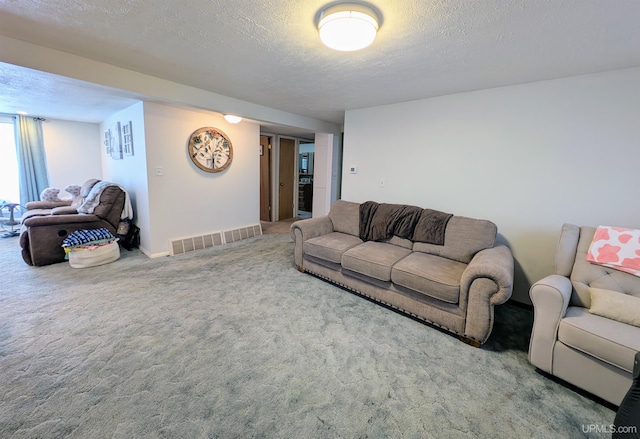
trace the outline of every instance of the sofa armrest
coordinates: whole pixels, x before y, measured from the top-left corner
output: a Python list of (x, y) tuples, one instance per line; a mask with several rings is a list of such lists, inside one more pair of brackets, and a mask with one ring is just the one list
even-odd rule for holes
[(27, 202), (25, 206), (27, 210), (44, 209), (52, 209), (58, 207), (71, 206), (72, 201), (66, 201), (37, 201)]
[(295, 231), (299, 229), (303, 241), (332, 232), (333, 230), (333, 224), (327, 215), (322, 217), (312, 218), (296, 221), (291, 224), (290, 231), (292, 239), (296, 240)]
[(560, 321), (566, 313), (573, 289), (570, 279), (564, 276), (555, 274), (546, 277), (533, 284), (529, 293), (534, 309), (534, 320), (529, 349), (529, 360), (533, 365), (546, 372), (552, 373), (553, 350), (557, 338), (557, 334)]
[(462, 275), (460, 289), (462, 307), (466, 299), (466, 319), (464, 337), (483, 344), (488, 338), (493, 328), (494, 314), (494, 306), (506, 302), (511, 296), (513, 287), (514, 267), (513, 257), (510, 250), (505, 246), (501, 245), (483, 250), (477, 253), (470, 262)]
[(321, 216), (323, 217), (312, 218), (296, 221), (290, 226), (290, 233), (295, 245), (294, 250), (294, 260), (295, 264), (299, 270), (303, 271), (303, 245), (306, 240), (319, 236), (333, 232), (333, 224), (328, 216)]
[(75, 207), (71, 206), (60, 206), (62, 207), (57, 207), (51, 210), (51, 215), (65, 215), (78, 214), (77, 210)]
[(35, 216), (25, 219), (23, 225), (27, 227), (35, 227), (70, 224), (87, 223), (100, 221), (100, 218), (92, 214), (67, 214), (63, 215), (57, 215)]
[(488, 279), (494, 282), (495, 286), (492, 292), (487, 292), (485, 300), (489, 300), (491, 305), (498, 305), (504, 303), (511, 297), (513, 285), (514, 269), (514, 264), (513, 257), (510, 250), (504, 245), (499, 246), (485, 249), (477, 253), (470, 262), (464, 272), (461, 279), (461, 289), (464, 291), (469, 291), (473, 282), (480, 278)]

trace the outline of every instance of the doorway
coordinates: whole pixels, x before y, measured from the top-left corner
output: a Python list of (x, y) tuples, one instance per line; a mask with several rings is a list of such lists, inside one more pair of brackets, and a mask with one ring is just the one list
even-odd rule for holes
[(290, 138), (280, 137), (279, 142), (278, 193), (278, 221), (294, 218), (295, 207), (294, 188), (297, 162), (296, 157), (296, 139)]
[(312, 216), (313, 196), (314, 174), (314, 154), (315, 146), (314, 141), (299, 139), (299, 154), (298, 167), (299, 171), (298, 184), (298, 209), (297, 216), (303, 218), (309, 218)]

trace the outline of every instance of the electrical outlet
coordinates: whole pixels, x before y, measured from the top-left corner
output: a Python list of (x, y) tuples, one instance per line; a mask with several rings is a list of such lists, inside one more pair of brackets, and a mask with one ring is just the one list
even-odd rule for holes
[(155, 171), (155, 175), (158, 176), (162, 176), (163, 174), (163, 167), (161, 166), (156, 166)]
[(357, 167), (355, 166), (351, 166), (349, 170), (351, 174), (357, 174)]

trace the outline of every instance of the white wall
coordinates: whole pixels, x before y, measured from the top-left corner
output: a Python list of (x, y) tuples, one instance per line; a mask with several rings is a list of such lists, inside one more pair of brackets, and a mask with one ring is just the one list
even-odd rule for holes
[[(556, 240), (563, 222), (596, 226), (600, 224), (640, 228), (640, 208), (634, 190), (640, 186), (640, 129), (640, 69), (630, 69), (479, 91), (365, 109), (347, 111), (345, 120), (342, 198), (360, 202), (368, 200), (412, 204), (466, 216), (488, 219), (497, 224), (501, 240), (510, 247), (516, 260), (516, 284), (513, 299), (528, 304), (528, 285), (553, 272)], [(358, 166), (358, 174), (348, 173), (349, 166)], [(381, 177), (386, 181), (384, 187), (379, 187)]]
[(317, 217), (327, 215), (334, 200), (332, 198), (332, 167), (331, 165), (334, 161), (334, 135), (325, 133), (316, 133), (315, 137), (314, 170), (312, 212), (312, 217)]
[[(235, 125), (227, 123), (218, 113), (188, 110), (154, 103), (144, 102), (146, 157), (148, 171), (148, 204), (149, 208), (148, 247), (144, 250), (151, 256), (167, 254), (169, 250), (169, 240), (242, 227), (259, 223), (259, 125), (244, 121)], [(227, 169), (219, 173), (208, 173), (197, 168), (192, 162), (187, 152), (188, 139), (195, 130), (209, 126), (218, 128), (230, 138), (233, 148), (233, 161)], [(161, 167), (162, 176), (156, 175), (156, 167)]]
[(128, 192), (134, 213), (134, 222), (141, 228), (141, 249), (146, 252), (150, 242), (149, 228), (150, 219), (149, 215), (147, 153), (145, 135), (144, 104), (140, 102), (113, 115), (102, 123), (100, 127), (101, 139), (104, 139), (104, 132), (118, 122), (122, 124), (131, 122), (133, 138), (133, 155), (122, 154), (122, 159), (117, 160), (108, 155), (104, 146), (101, 149), (104, 179), (123, 186)]
[(81, 185), (87, 180), (93, 178), (102, 178), (101, 153), (102, 149), (99, 124), (68, 121), (52, 119), (48, 119), (42, 123), (45, 150), (49, 177), (49, 186), (59, 188), (61, 198), (70, 197), (63, 189), (68, 185), (73, 184)]
[[(141, 229), (141, 251), (150, 256), (168, 255), (168, 242), (172, 239), (237, 228), (259, 223), (259, 125), (247, 122), (234, 125), (227, 122), (217, 113), (187, 110), (159, 104), (139, 102), (98, 124), (49, 119), (43, 123), (43, 129), (51, 186), (61, 188), (61, 196), (67, 195), (62, 190), (67, 184), (81, 184), (91, 178), (100, 178), (122, 185), (130, 195), (136, 223)], [(234, 150), (233, 164), (221, 174), (209, 174), (194, 166), (187, 155), (187, 141), (192, 132), (204, 126), (211, 126), (221, 129), (230, 137)], [(107, 154), (104, 144), (104, 131), (118, 122), (123, 124), (132, 121), (135, 155), (116, 160)], [(156, 166), (163, 167), (162, 176), (155, 176)]]

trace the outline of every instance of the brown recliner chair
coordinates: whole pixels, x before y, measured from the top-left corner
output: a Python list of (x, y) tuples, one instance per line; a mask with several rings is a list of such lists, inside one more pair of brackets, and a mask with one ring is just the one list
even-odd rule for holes
[[(98, 203), (94, 208), (92, 213), (78, 213), (79, 201), (71, 201), (49, 202), (38, 201), (27, 203), (20, 233), (20, 243), (22, 250), (22, 256), (27, 265), (42, 266), (65, 261), (65, 253), (62, 245), (65, 238), (71, 233), (78, 230), (105, 228), (115, 235), (126, 202), (126, 194), (118, 185), (109, 185), (103, 189), (98, 198)], [(82, 199), (89, 197), (93, 188), (100, 180), (93, 179), (86, 182), (82, 187), (80, 195)]]

